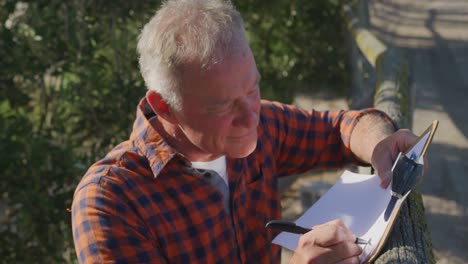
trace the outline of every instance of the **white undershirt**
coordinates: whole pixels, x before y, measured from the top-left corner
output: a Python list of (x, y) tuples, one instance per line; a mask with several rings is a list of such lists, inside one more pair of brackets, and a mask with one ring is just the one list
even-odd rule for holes
[(217, 172), (224, 181), (229, 188), (228, 179), (226, 168), (226, 158), (227, 157), (223, 156), (221, 157), (211, 161), (203, 162), (193, 162), (192, 160), (192, 167), (196, 168), (197, 169), (207, 169), (212, 170)]

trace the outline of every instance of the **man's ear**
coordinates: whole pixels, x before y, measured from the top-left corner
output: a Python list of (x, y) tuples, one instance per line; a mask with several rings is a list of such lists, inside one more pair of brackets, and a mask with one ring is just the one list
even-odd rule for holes
[(156, 114), (164, 119), (169, 122), (177, 125), (177, 121), (173, 114), (172, 110), (169, 106), (162, 98), (160, 94), (152, 90), (148, 90), (146, 94), (146, 99), (152, 109)]

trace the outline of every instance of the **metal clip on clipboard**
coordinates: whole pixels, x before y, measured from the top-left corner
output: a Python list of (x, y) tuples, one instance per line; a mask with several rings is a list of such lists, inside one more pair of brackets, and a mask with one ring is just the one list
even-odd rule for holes
[(385, 222), (389, 219), (393, 212), (398, 200), (403, 198), (410, 192), (421, 177), (422, 177), (424, 165), (423, 158), (427, 149), (438, 126), (438, 120), (435, 120), (422, 134), (414, 146), (406, 153), (400, 152), (392, 168), (392, 182), (391, 199), (384, 214)]
[(418, 161), (416, 161), (408, 157), (403, 153), (400, 152), (394, 165), (392, 169), (393, 178), (392, 181), (391, 199), (386, 209), (384, 216), (385, 222), (389, 219), (398, 200), (404, 197), (412, 190), (416, 183), (422, 177), (423, 169), (422, 155)]

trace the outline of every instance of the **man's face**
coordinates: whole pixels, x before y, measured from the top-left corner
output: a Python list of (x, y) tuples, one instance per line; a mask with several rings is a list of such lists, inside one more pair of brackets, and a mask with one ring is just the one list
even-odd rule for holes
[(190, 142), (204, 155), (209, 154), (214, 157), (225, 155), (229, 157), (239, 158), (247, 156), (255, 149), (257, 141), (257, 128), (259, 120), (260, 102), (259, 82), (260, 76), (250, 48), (246, 47), (243, 51), (226, 57), (223, 61), (206, 72), (201, 74), (199, 68), (187, 66), (182, 73), (182, 110), (175, 113), (179, 125)]

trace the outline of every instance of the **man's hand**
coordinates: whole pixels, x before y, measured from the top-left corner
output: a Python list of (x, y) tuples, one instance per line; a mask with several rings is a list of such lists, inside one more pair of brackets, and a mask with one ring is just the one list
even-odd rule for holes
[[(351, 135), (351, 149), (355, 156), (364, 162), (369, 163), (376, 169), (376, 173), (381, 177), (381, 188), (387, 188), (390, 183), (392, 178), (392, 174), (391, 170), (395, 160), (400, 152), (407, 152), (417, 141), (418, 137), (410, 131), (406, 129), (401, 129), (395, 132), (391, 123), (380, 115), (370, 113), (363, 116), (354, 129)], [(424, 171), (427, 171), (427, 163), (424, 158)]]
[[(406, 129), (401, 129), (396, 132), (390, 136), (384, 139), (377, 144), (372, 154), (371, 163), (375, 169), (377, 174), (381, 179), (381, 187), (386, 188), (390, 183), (392, 178), (392, 174), (391, 170), (395, 160), (400, 152), (405, 152), (409, 150), (417, 141), (418, 137), (410, 131)], [(427, 163), (428, 162), (424, 161), (424, 171), (427, 171)]]
[(301, 236), (299, 243), (292, 258), (290, 263), (359, 263), (358, 257), (362, 251), (361, 247), (355, 244), (356, 236), (349, 231), (340, 220), (335, 220), (324, 224), (313, 227), (313, 230)]

